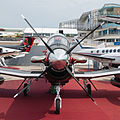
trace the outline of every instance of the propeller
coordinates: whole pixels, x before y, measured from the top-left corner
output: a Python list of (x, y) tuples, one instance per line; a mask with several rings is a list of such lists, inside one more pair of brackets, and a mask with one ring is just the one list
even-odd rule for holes
[(42, 41), (50, 52), (54, 54), (53, 50), (49, 47), (51, 46), (47, 46), (49, 45), (41, 38), (43, 37), (40, 37), (40, 36), (33, 27), (27, 19), (22, 15), (21, 14), (22, 17), (26, 22), (32, 29), (36, 34)]
[(77, 78), (73, 75), (69, 68), (65, 66), (65, 67), (67, 71), (71, 76), (71, 77), (75, 78), (74, 79), (79, 85), (86, 93), (96, 105), (97, 105), (95, 101), (91, 96), (84, 88), (79, 82)]
[(70, 54), (71, 51), (78, 45), (85, 39), (90, 35), (97, 29), (105, 23), (106, 22), (103, 22), (94, 29), (90, 32), (80, 41), (75, 45), (69, 49), (66, 53), (66, 54)]

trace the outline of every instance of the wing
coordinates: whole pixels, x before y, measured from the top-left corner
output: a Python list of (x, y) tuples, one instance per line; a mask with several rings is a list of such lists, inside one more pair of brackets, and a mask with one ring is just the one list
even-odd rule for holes
[(73, 55), (77, 55), (78, 57), (83, 56), (89, 58), (93, 60), (96, 60), (101, 62), (105, 61), (110, 62), (115, 60), (116, 59), (109, 57), (107, 57), (103, 56), (105, 57), (97, 55), (93, 54), (95, 55), (91, 54), (79, 53), (73, 53)]
[(92, 79), (93, 78), (103, 77), (107, 76), (120, 74), (120, 69), (118, 68), (114, 68), (116, 69), (102, 70), (95, 71), (89, 72), (75, 72), (74, 75), (75, 77), (80, 78)]
[(25, 71), (12, 69), (0, 68), (0, 74), (8, 75), (17, 77), (26, 78), (35, 78), (40, 76), (42, 72), (43, 71)]
[(18, 55), (22, 52), (20, 51), (16, 51), (14, 52), (10, 52), (0, 53), (0, 57), (7, 57), (13, 55)]

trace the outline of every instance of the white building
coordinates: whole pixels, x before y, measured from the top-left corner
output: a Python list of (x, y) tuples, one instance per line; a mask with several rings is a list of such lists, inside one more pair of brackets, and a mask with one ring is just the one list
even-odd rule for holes
[(10, 37), (16, 36), (22, 34), (23, 34), (24, 28), (0, 28), (0, 37), (9, 37), (12, 36)]
[[(65, 36), (73, 39), (73, 37), (78, 35), (78, 33), (77, 29), (67, 29), (61, 28), (63, 29), (55, 28), (35, 28), (35, 31), (43, 38), (46, 43), (48, 39), (48, 37), (49, 37), (54, 34), (57, 33), (63, 33)], [(36, 33), (30, 28), (25, 28), (24, 32), (24, 36), (36, 36)], [(42, 41), (40, 39), (36, 38), (35, 42), (33, 42), (39, 45), (44, 45)], [(71, 41), (73, 40), (69, 39), (71, 43)]]
[[(36, 32), (41, 36), (45, 37), (49, 37), (51, 35), (55, 33), (63, 32), (63, 34), (67, 37), (73, 37), (77, 35), (78, 34), (77, 29), (69, 29), (59, 28), (61, 29), (57, 28), (35, 28)], [(35, 32), (30, 28), (26, 28), (24, 31), (24, 35), (27, 36), (36, 36)]]

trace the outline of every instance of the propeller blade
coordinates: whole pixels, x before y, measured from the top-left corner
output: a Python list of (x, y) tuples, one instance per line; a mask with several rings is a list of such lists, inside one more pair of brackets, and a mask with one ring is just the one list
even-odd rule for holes
[(43, 37), (40, 37), (40, 36), (32, 26), (28, 20), (22, 15), (21, 14), (22, 17), (26, 22), (32, 29), (36, 34), (42, 41), (50, 52), (54, 54), (53, 50), (49, 47), (51, 46), (47, 46), (49, 45), (41, 38)]
[(46, 68), (35, 80), (36, 82), (38, 79), (39, 78), (43, 75), (44, 75), (47, 70), (52, 66), (50, 65), (47, 67)]
[(90, 79), (88, 79), (89, 81), (95, 89), (97, 92), (97, 88), (96, 87)]
[(26, 80), (27, 79), (26, 77), (17, 89), (18, 91), (20, 89), (23, 84)]
[(86, 93), (96, 105), (97, 105), (95, 101), (91, 96), (84, 88), (79, 82), (77, 78), (73, 75), (69, 68), (65, 66), (65, 67), (67, 71), (71, 76), (71, 77), (75, 78), (74, 79), (79, 85)]
[(69, 49), (66, 53), (66, 54), (70, 54), (71, 51), (78, 45), (85, 39), (90, 35), (97, 29), (105, 23), (106, 22), (103, 22), (94, 29), (90, 32), (80, 41), (75, 45)]
[(44, 75), (46, 71), (49, 67), (45, 69), (35, 80), (36, 81), (38, 81), (38, 77), (39, 78), (43, 75)]

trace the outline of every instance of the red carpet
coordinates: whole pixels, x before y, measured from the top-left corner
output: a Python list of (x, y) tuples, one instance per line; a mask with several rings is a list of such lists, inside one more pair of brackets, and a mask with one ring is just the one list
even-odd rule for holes
[(6, 82), (2, 85), (0, 87), (0, 120), (119, 120), (120, 118), (120, 89), (113, 86), (110, 83), (106, 82), (94, 82), (97, 88), (98, 88), (98, 92), (93, 89), (92, 97), (94, 98), (98, 105), (97, 106), (92, 102), (90, 98), (88, 98), (84, 92), (76, 83), (72, 78), (69, 83), (65, 85), (61, 91), (62, 103), (62, 107), (60, 115), (53, 114), (55, 110), (54, 105), (54, 99), (55, 95), (49, 94), (48, 93), (49, 87), (50, 85), (43, 80), (33, 83), (31, 87), (31, 91), (29, 96), (25, 97), (22, 94), (15, 99), (13, 99), (14, 94), (17, 92), (17, 88), (21, 82), (22, 81), (12, 81)]

